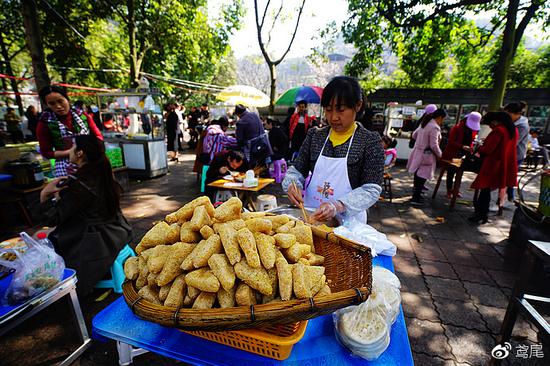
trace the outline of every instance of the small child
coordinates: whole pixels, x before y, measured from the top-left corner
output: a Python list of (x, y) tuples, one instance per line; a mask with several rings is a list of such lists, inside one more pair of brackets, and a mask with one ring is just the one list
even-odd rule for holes
[(385, 170), (389, 170), (395, 163), (397, 156), (397, 152), (395, 148), (397, 144), (397, 140), (387, 135), (386, 135), (382, 137), (382, 143), (385, 150), (385, 157), (384, 168)]

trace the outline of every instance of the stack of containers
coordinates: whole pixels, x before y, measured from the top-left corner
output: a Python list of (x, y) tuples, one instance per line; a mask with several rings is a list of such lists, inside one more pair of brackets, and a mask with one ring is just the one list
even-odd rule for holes
[(333, 315), (337, 339), (354, 354), (370, 361), (377, 359), (389, 346), (391, 325), (395, 322), (400, 310), (401, 299), (400, 292), (400, 280), (390, 271), (382, 267), (374, 266), (372, 273), (373, 278), (372, 285), (372, 292), (368, 300), (361, 304), (336, 311)]

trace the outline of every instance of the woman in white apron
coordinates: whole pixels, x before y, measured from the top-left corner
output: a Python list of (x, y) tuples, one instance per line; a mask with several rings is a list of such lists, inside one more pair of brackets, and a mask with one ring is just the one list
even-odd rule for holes
[[(321, 102), (329, 126), (322, 128), (312, 128), (307, 134), (294, 165), (289, 168), (282, 185), (292, 203), (316, 209), (310, 219), (322, 222), (335, 217), (341, 220), (357, 219), (361, 222), (366, 223), (366, 210), (378, 201), (382, 188), (384, 161), (384, 152), (380, 137), (377, 133), (369, 131), (355, 121), (357, 114), (364, 108), (362, 91), (356, 79), (350, 77), (340, 76), (331, 80), (324, 89)], [(312, 176), (308, 184), (304, 189), (305, 179), (311, 172)]]

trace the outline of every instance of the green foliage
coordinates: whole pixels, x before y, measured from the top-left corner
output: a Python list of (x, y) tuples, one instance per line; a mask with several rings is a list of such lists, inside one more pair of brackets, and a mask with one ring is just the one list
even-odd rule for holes
[[(141, 71), (166, 77), (222, 85), (227, 85), (235, 81), (235, 62), (229, 46), (229, 35), (239, 27), (239, 22), (243, 14), (242, 0), (230, 2), (222, 6), (217, 15), (209, 18), (206, 10), (207, 0), (186, 1), (182, 0), (76, 0), (68, 2), (61, 0), (48, 0), (48, 2), (37, 2), (46, 59), (53, 80), (96, 87), (126, 88), (130, 86), (129, 73), (131, 59), (130, 48), (128, 5), (134, 3), (136, 46)], [(18, 1), (1, 0), (0, 19), (2, 34), (24, 46), (24, 36)], [(152, 85), (160, 88), (165, 93), (186, 100), (192, 93), (165, 82), (152, 81)], [(96, 70), (122, 70), (119, 72), (109, 72), (82, 70), (77, 68)], [(17, 66), (17, 72), (21, 72), (21, 68)], [(199, 96), (203, 102), (205, 95)]]
[[(344, 40), (356, 46), (357, 52), (346, 66), (346, 73), (365, 79), (362, 83), (369, 88), (384, 87), (456, 87), (490, 88), (493, 84), (498, 56), (501, 50), (501, 31), (504, 26), (508, 1), (477, 1), (456, 3), (443, 0), (348, 0), (348, 8), (350, 16), (342, 28)], [(509, 87), (524, 87), (549, 86), (548, 56), (550, 52), (547, 48), (539, 52), (528, 51), (519, 47), (508, 76)], [(516, 23), (517, 28), (524, 17), (528, 21), (539, 21), (546, 26), (550, 25), (550, 3), (542, 0), (522, 0)], [(493, 17), (487, 28), (478, 27), (471, 21), (466, 20), (465, 15), (468, 11), (477, 13), (490, 11)], [(398, 68), (389, 75), (381, 76), (382, 56), (397, 55)], [(529, 9), (534, 9), (530, 16)]]

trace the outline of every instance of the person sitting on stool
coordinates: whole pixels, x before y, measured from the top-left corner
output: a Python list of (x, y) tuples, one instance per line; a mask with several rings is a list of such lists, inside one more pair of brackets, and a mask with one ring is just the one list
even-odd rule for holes
[(45, 186), (40, 195), (41, 208), (48, 226), (56, 226), (55, 230), (49, 234), (49, 238), (58, 254), (64, 258), (66, 266), (76, 270), (78, 278), (77, 293), (82, 296), (92, 291), (94, 285), (107, 274), (119, 252), (132, 238), (132, 229), (121, 212), (119, 203), (122, 189), (114, 178), (110, 163), (106, 156), (103, 142), (93, 135), (76, 135), (74, 145), (69, 151), (69, 161), (77, 166), (76, 176), (58, 177)]
[(207, 186), (211, 183), (228, 175), (232, 172), (238, 172), (243, 173), (247, 171), (249, 165), (242, 152), (232, 150), (219, 152), (215, 155), (206, 173), (205, 188), (205, 193), (214, 201), (215, 194), (217, 189)]

